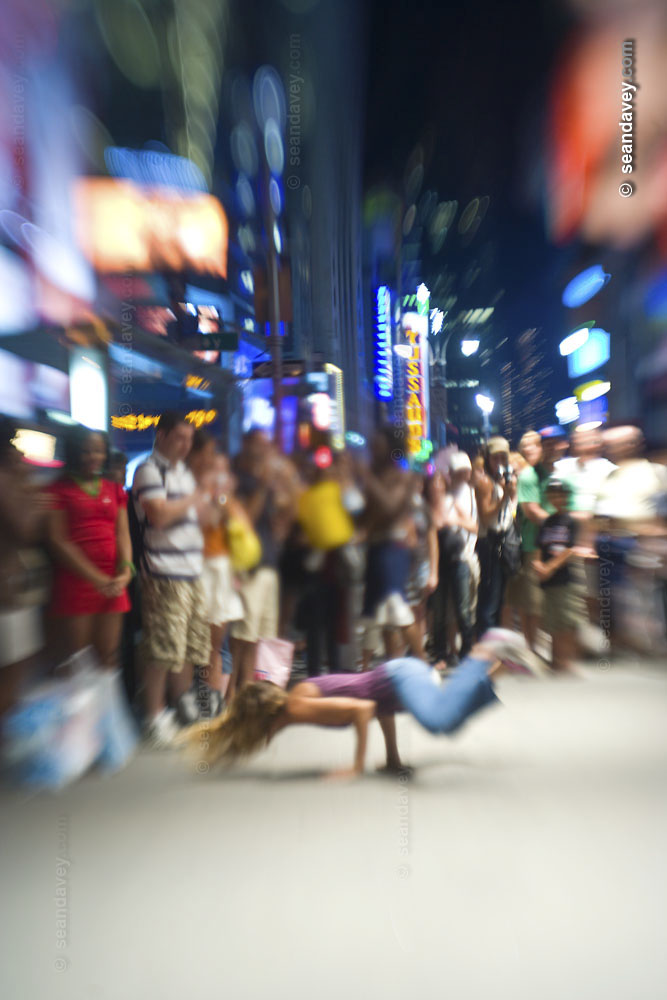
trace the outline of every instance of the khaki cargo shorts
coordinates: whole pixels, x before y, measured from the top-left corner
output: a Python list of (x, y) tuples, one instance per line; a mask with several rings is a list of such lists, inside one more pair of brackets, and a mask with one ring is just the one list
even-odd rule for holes
[(558, 585), (544, 588), (544, 608), (543, 627), (551, 635), (566, 631), (573, 631), (586, 620), (586, 611), (584, 599), (584, 592), (575, 582), (570, 584)]
[(542, 588), (533, 565), (534, 559), (538, 553), (534, 551), (528, 552), (523, 551), (522, 556), (522, 565), (518, 574), (508, 580), (505, 593), (505, 604), (515, 608), (537, 618), (541, 618), (543, 614), (544, 597)]
[(141, 655), (144, 662), (150, 662), (168, 671), (180, 673), (185, 663), (200, 665), (208, 664), (210, 656), (210, 629), (208, 624), (206, 598), (200, 579), (186, 580), (144, 576), (141, 581), (142, 627)]

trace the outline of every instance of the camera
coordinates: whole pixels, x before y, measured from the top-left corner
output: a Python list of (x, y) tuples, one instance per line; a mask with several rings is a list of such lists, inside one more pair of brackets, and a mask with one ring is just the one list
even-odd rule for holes
[(515, 474), (515, 470), (510, 466), (506, 467), (499, 468), (499, 478), (505, 485), (513, 478)]

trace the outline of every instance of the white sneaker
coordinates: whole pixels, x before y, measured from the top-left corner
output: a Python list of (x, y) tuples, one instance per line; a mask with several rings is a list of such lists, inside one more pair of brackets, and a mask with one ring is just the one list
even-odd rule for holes
[(175, 747), (175, 740), (179, 730), (173, 711), (164, 708), (158, 715), (147, 721), (144, 732), (144, 738), (147, 745), (154, 749), (170, 749)]
[(523, 635), (510, 630), (499, 628), (492, 628), (483, 634), (479, 642), (493, 652), (501, 662), (513, 672), (528, 674), (541, 678), (546, 677), (546, 670), (539, 658), (529, 647)]

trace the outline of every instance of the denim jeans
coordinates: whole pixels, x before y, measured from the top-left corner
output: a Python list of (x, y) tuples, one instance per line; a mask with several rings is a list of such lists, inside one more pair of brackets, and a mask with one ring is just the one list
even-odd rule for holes
[(434, 655), (436, 660), (447, 658), (447, 603), (451, 592), (454, 612), (461, 639), (460, 658), (466, 657), (473, 643), (475, 627), (472, 611), (471, 570), (469, 564), (462, 559), (448, 563), (441, 563), (439, 570), (439, 584), (433, 596), (433, 610), (434, 622), (433, 637)]
[(453, 733), (474, 713), (497, 700), (492, 684), (487, 674), (490, 665), (489, 661), (467, 657), (458, 667), (451, 678), (441, 686), (434, 684), (432, 672), (423, 661), (413, 658), (402, 658), (389, 661), (384, 666), (391, 680), (397, 697), (401, 704), (425, 729), (434, 734)]
[(477, 635), (480, 636), (489, 629), (500, 625), (506, 582), (506, 578), (501, 564), (497, 539), (492, 536), (479, 538), (477, 549), (480, 566), (480, 582), (478, 594), (477, 623)]

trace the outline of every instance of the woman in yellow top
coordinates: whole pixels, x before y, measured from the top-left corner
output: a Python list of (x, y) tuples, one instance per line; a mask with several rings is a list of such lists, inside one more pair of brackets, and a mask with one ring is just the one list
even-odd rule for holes
[(297, 518), (311, 551), (307, 561), (309, 578), (302, 604), (303, 619), (306, 625), (306, 657), (309, 677), (320, 674), (322, 663), (322, 639), (325, 644), (330, 672), (339, 671), (339, 645), (349, 640), (345, 634), (346, 608), (343, 579), (343, 548), (352, 540), (355, 530), (353, 522), (344, 505), (341, 486), (334, 470), (331, 453), (326, 447), (317, 451), (313, 457), (311, 481), (299, 498), (297, 506)]

